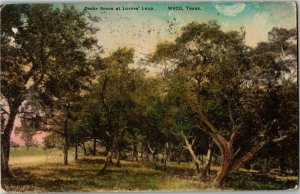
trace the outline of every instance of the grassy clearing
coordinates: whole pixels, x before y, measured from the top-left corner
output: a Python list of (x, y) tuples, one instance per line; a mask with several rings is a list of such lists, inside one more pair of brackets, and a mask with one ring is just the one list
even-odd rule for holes
[[(44, 164), (59, 163), (63, 163), (63, 156), (62, 151), (56, 148), (48, 149), (44, 149), (41, 147), (35, 147), (27, 149), (28, 148), (22, 147), (19, 147), (15, 148), (11, 148), (11, 152), (10, 156), (9, 165), (11, 165), (14, 167), (35, 166), (35, 165)], [(74, 160), (73, 153), (71, 149), (70, 154), (70, 161), (73, 162)]]
[[(187, 191), (219, 190), (221, 189), (230, 190), (234, 189), (241, 190), (264, 189), (292, 189), (296, 183), (295, 180), (280, 180), (255, 173), (250, 173), (234, 174), (224, 186), (223, 188), (216, 188), (208, 183), (201, 182), (194, 173), (193, 164), (182, 164), (180, 165), (170, 164), (166, 170), (162, 166), (149, 164), (145, 165), (138, 163), (126, 161), (122, 161), (122, 167), (110, 166), (106, 172), (98, 176), (97, 173), (104, 161), (103, 157), (85, 157), (81, 156), (80, 160), (71, 162), (69, 166), (65, 166), (61, 163), (48, 161), (48, 162), (35, 161), (30, 166), (26, 162), (22, 165), (20, 160), (18, 165), (11, 165), (11, 169), (14, 177), (2, 180), (2, 188), (7, 191), (28, 192), (61, 192), (65, 191), (72, 192), (80, 191), (83, 192), (116, 191)], [(43, 156), (43, 151), (37, 150), (40, 154), (29, 155), (25, 150), (25, 156), (18, 152), (12, 153), (12, 159), (23, 157), (34, 159)], [(46, 154), (56, 156), (62, 151), (55, 150), (44, 150)]]

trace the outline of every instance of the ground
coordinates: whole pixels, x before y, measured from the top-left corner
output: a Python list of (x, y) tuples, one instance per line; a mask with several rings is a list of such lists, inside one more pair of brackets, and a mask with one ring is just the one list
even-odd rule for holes
[[(232, 175), (223, 187), (217, 188), (207, 182), (200, 181), (195, 174), (192, 164), (170, 164), (165, 170), (162, 165), (145, 164), (127, 161), (121, 161), (122, 167), (110, 166), (106, 172), (102, 174), (97, 174), (104, 161), (103, 157), (84, 156), (80, 155), (79, 160), (75, 161), (72, 152), (70, 155), (70, 164), (67, 166), (63, 165), (63, 158), (61, 150), (55, 149), (29, 148), (29, 151), (24, 148), (12, 148), (11, 152), (10, 167), (13, 177), (11, 178), (6, 178), (1, 181), (3, 190), (7, 191), (28, 192), (32, 191), (39, 192), (61, 192), (65, 191), (80, 192), (117, 191), (172, 191), (235, 190), (288, 189), (293, 189), (297, 183), (297, 177), (277, 177), (268, 175), (264, 175), (257, 172), (240, 172)], [(217, 166), (211, 169), (216, 170)]]

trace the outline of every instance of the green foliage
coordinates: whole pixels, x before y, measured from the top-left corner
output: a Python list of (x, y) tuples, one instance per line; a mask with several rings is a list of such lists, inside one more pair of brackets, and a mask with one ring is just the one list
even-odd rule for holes
[[(269, 41), (260, 43), (253, 49), (244, 44), (245, 33), (242, 28), (240, 32), (234, 31), (224, 32), (214, 20), (209, 22), (201, 24), (194, 22), (182, 28), (182, 33), (173, 44), (167, 42), (159, 44), (152, 57), (153, 61), (163, 64), (167, 61), (175, 66), (171, 74), (167, 97), (172, 105), (174, 123), (173, 128), (183, 132), (182, 128), (193, 131), (201, 129), (209, 134), (218, 146), (222, 154), (222, 163), (234, 163), (225, 159), (227, 157), (233, 160), (243, 162), (252, 158), (254, 154), (266, 144), (278, 138), (298, 130), (296, 117), (297, 113), (296, 80), (295, 74), (297, 60), (294, 52), (296, 45), (295, 39), (296, 35), (294, 29), (290, 30), (275, 28), (269, 33)], [(281, 114), (283, 110), (288, 111), (289, 119)], [(230, 147), (231, 156), (226, 150), (226, 146)], [(193, 125), (198, 126), (193, 129)]]
[(63, 146), (63, 139), (60, 134), (54, 133), (50, 133), (52, 134), (47, 135), (43, 140), (44, 147), (48, 149), (53, 148), (60, 148), (60, 150)]
[(231, 188), (235, 190), (283, 190), (295, 188), (295, 181), (287, 178), (283, 179), (275, 179), (277, 178), (271, 176), (253, 173), (249, 173), (245, 174), (233, 174), (229, 179), (227, 184), (223, 186), (224, 190), (227, 187)]
[[(291, 135), (289, 143), (278, 144), (282, 153), (286, 149), (295, 148), (298, 143), (294, 136), (298, 131), (298, 125), (296, 31), (278, 28), (273, 28), (269, 33), (269, 40), (258, 44), (256, 48), (251, 48), (244, 43), (245, 30), (224, 32), (216, 21), (201, 24), (193, 22), (182, 28), (182, 34), (173, 42), (160, 42), (153, 54), (149, 56), (149, 62), (168, 67), (164, 75), (153, 78), (146, 77), (144, 69), (130, 67), (134, 62), (134, 49), (125, 47), (119, 48), (103, 59), (99, 54), (103, 52), (94, 37), (96, 30), (88, 21), (85, 15), (66, 5), (60, 8), (45, 4), (38, 5), (8, 5), (2, 10), (1, 56), (1, 94), (7, 102), (9, 109), (16, 112), (10, 119), (12, 123), (18, 113), (22, 117), (22, 128), (17, 129), (25, 136), (30, 137), (38, 130), (56, 132), (45, 138), (45, 147), (61, 146), (62, 139), (57, 134), (64, 137), (65, 144), (78, 145), (89, 139), (98, 139), (106, 149), (121, 152), (131, 145), (141, 145), (153, 154), (162, 153), (169, 145), (172, 152), (176, 152), (177, 147), (183, 148), (182, 136), (195, 140), (193, 147), (197, 154), (206, 152), (209, 140), (213, 139), (220, 149), (222, 163), (226, 159), (225, 155), (231, 152), (229, 164), (234, 164), (240, 160), (242, 164), (249, 152), (250, 160), (258, 150), (252, 150), (279, 137)], [(112, 167), (111, 173), (98, 177), (92, 173), (97, 169), (99, 164), (86, 165), (84, 161), (76, 166), (75, 174), (69, 173), (68, 169), (60, 168), (65, 179), (75, 178), (63, 190), (76, 190), (90, 186), (96, 190), (98, 185), (104, 189), (121, 189), (125, 190), (138, 189), (163, 189), (167, 187), (160, 183), (170, 174), (175, 176), (175, 171), (182, 172), (178, 169), (163, 172), (159, 167), (145, 167), (145, 172), (137, 170), (144, 167), (135, 164), (119, 169)], [(229, 186), (231, 188), (247, 188), (245, 182), (258, 189), (277, 188), (278, 185), (267, 187), (271, 180), (263, 178), (261, 184), (255, 181), (252, 175)], [(185, 182), (195, 188), (203, 188), (203, 185), (197, 185), (193, 182)], [(268, 152), (274, 157), (280, 157), (269, 148)], [(60, 179), (57, 174), (51, 173), (52, 178)], [(0, 129), (9, 134), (12, 129), (5, 131), (2, 125)], [(17, 112), (21, 105), (23, 114)], [(285, 183), (277, 183), (285, 189)], [(57, 189), (56, 184), (48, 190)], [(79, 184), (73, 185), (76, 178)], [(47, 184), (54, 184), (50, 180)]]

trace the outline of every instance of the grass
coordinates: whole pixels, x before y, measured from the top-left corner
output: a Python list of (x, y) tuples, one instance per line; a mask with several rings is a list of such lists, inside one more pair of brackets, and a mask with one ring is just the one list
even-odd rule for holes
[(27, 156), (32, 156), (43, 155), (48, 154), (52, 152), (56, 152), (60, 151), (56, 148), (50, 149), (44, 149), (41, 147), (31, 147), (27, 149), (26, 147), (14, 147), (9, 151), (11, 152), (10, 155), (13, 159), (14, 157)]
[[(39, 159), (30, 165), (25, 161), (19, 161), (18, 165), (11, 165), (12, 178), (6, 178), (2, 180), (2, 188), (7, 191), (22, 192), (89, 192), (112, 191), (183, 191), (224, 190), (278, 189), (290, 189), (295, 187), (296, 182), (291, 180), (281, 180), (256, 173), (251, 173), (233, 174), (223, 188), (217, 188), (207, 183), (201, 182), (194, 173), (193, 164), (182, 164), (180, 165), (170, 164), (165, 170), (162, 166), (149, 164), (145, 165), (138, 163), (127, 161), (121, 161), (122, 167), (109, 166), (105, 173), (98, 175), (97, 173), (104, 161), (104, 157), (85, 157), (81, 156), (77, 162), (73, 161), (67, 166), (63, 166), (60, 158), (54, 161), (43, 162)], [(27, 160), (34, 161), (34, 158), (46, 157), (45, 155), (52, 157), (60, 157), (60, 151), (56, 149), (46, 150), (42, 150), (38, 148), (31, 154), (23, 150), (12, 150), (11, 159), (26, 157)]]
[(227, 183), (223, 186), (232, 188), (236, 190), (279, 190), (296, 189), (298, 184), (297, 178), (295, 177), (287, 177), (284, 179), (280, 178), (276, 178), (276, 176), (257, 173), (245, 173), (245, 172), (241, 174), (234, 173), (236, 174), (233, 174), (228, 178)]
[[(13, 166), (14, 167), (18, 167), (33, 166), (41, 164), (64, 163), (63, 162), (63, 156), (62, 151), (56, 148), (48, 149), (44, 149), (41, 147), (32, 147), (28, 149), (25, 147), (15, 147), (10, 149), (10, 157), (9, 164)], [(70, 159), (72, 163), (73, 159), (73, 152), (70, 152)]]

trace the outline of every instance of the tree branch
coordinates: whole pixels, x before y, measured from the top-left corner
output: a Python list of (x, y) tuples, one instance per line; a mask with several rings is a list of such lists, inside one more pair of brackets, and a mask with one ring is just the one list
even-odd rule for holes
[[(7, 111), (2, 107), (1, 106), (1, 111), (5, 113), (4, 114), (5, 114), (9, 115), (8, 111)], [(4, 113), (0, 113), (2, 114)]]
[(54, 129), (48, 129), (42, 128), (37, 131), (50, 132), (54, 132), (59, 134), (63, 136), (66, 135), (62, 132)]
[(270, 140), (272, 141), (268, 141), (266, 140), (261, 142), (254, 146), (249, 152), (245, 154), (238, 160), (234, 163), (232, 169), (235, 170), (239, 168), (241, 164), (242, 164), (247, 161), (251, 160), (260, 149), (261, 149), (267, 144), (271, 142), (276, 143), (281, 141), (287, 138), (288, 136), (289, 135), (284, 135), (284, 136), (277, 138)]
[(276, 143), (281, 141), (289, 137), (288, 135), (284, 135), (284, 136), (277, 138), (276, 138), (272, 140), (270, 140), (274, 143)]
[(201, 164), (201, 162), (196, 155), (192, 147), (195, 139), (194, 137), (193, 141), (191, 145), (190, 143), (185, 135), (182, 135), (183, 138), (186, 145), (187, 146), (183, 146), (189, 151), (196, 163), (198, 163), (199, 167)]
[(239, 129), (241, 128), (235, 128), (230, 137), (229, 143), (232, 144), (233, 144), (233, 143), (235, 139), (239, 133)]
[(195, 100), (191, 99), (190, 100), (190, 106), (193, 110), (194, 107), (194, 110), (201, 121), (207, 126), (207, 130), (200, 128), (201, 129), (204, 131), (209, 133), (210, 135), (214, 140), (219, 147), (222, 147), (223, 144), (228, 142), (226, 140), (226, 139), (220, 135), (219, 135), (217, 131), (219, 131), (214, 126), (207, 118), (202, 111), (199, 105)]
[(151, 148), (149, 143), (147, 143), (147, 146), (150, 152), (151, 152), (153, 155), (156, 151), (155, 147), (154, 149)]

